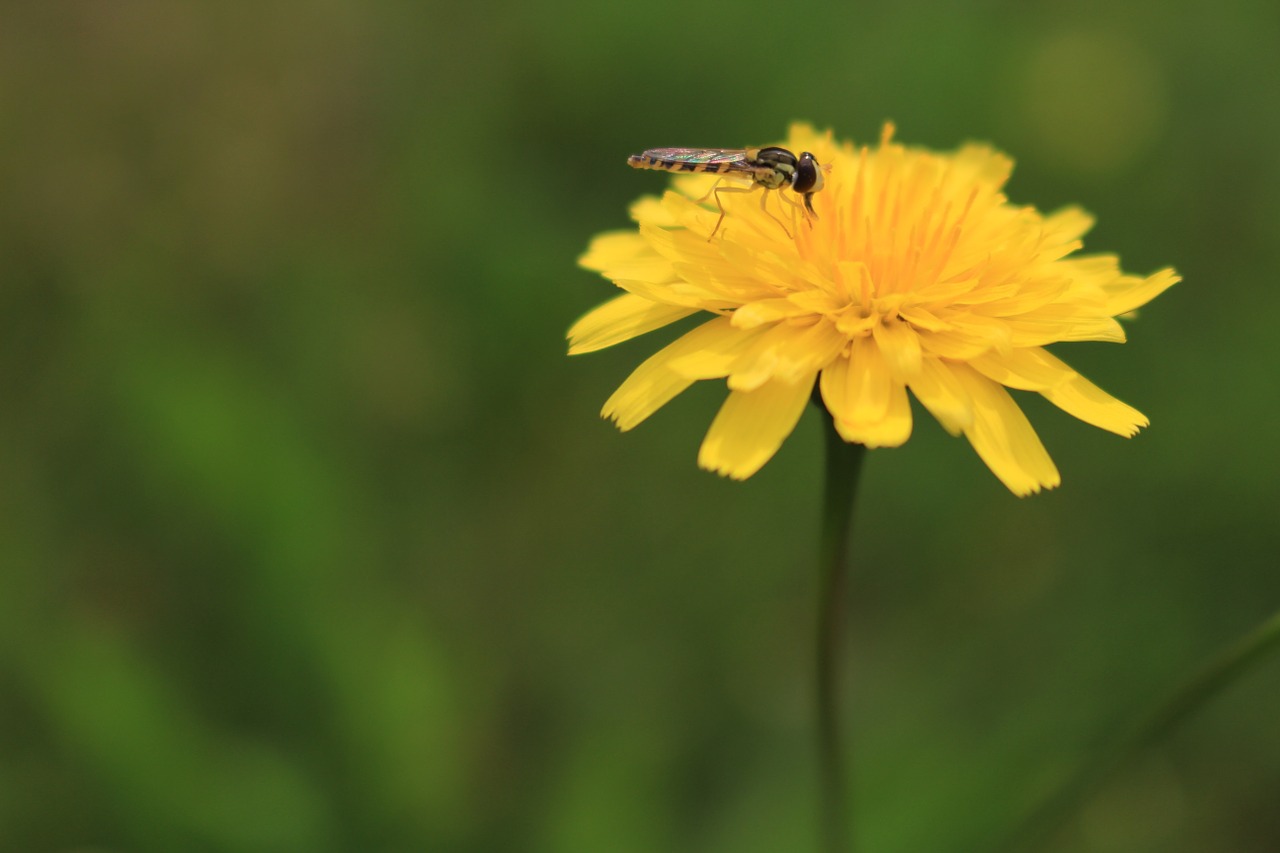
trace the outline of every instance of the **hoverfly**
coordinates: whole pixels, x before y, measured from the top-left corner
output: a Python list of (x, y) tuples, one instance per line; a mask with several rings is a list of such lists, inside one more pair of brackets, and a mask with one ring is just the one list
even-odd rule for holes
[(740, 149), (656, 148), (628, 157), (628, 164), (634, 168), (678, 172), (704, 173), (750, 177), (752, 187), (718, 187), (719, 181), (707, 195), (714, 195), (721, 214), (708, 240), (715, 236), (726, 214), (719, 196), (721, 192), (751, 192), (760, 187), (767, 191), (761, 200), (761, 208), (787, 231), (785, 225), (765, 208), (768, 191), (780, 189), (786, 185), (803, 197), (804, 206), (810, 216), (817, 218), (811, 202), (812, 196), (824, 187), (823, 168), (810, 152), (802, 152), (799, 157), (789, 150), (779, 147)]

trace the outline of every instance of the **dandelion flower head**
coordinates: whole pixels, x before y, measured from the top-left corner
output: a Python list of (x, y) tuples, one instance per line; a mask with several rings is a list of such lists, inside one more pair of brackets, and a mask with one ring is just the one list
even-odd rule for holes
[(996, 477), (1018, 496), (1058, 485), (1057, 469), (1008, 389), (1034, 392), (1084, 422), (1128, 438), (1148, 423), (1142, 413), (1110, 396), (1044, 348), (1057, 342), (1126, 340), (1117, 317), (1138, 308), (1179, 280), (1171, 268), (1143, 277), (1123, 273), (1115, 255), (1077, 255), (1093, 217), (1073, 206), (1050, 214), (1010, 203), (1002, 191), (1013, 161), (985, 144), (970, 144), (948, 154), (902, 146), (887, 125), (878, 146), (856, 147), (795, 124), (785, 145), (794, 152), (809, 151), (828, 169), (824, 189), (813, 197), (816, 221), (782, 197), (789, 189), (770, 191), (762, 209), (759, 193), (720, 193), (725, 219), (708, 193), (717, 177), (698, 174), (678, 175), (662, 198), (642, 197), (631, 210), (638, 229), (597, 235), (580, 262), (626, 291), (585, 315), (569, 330), (570, 354), (596, 351), (696, 314), (703, 321), (643, 362), (605, 403), (602, 414), (629, 431), (697, 380), (727, 380), (729, 394), (700, 446), (699, 465), (735, 479), (748, 478), (770, 459), (794, 428), (815, 388), (844, 440), (875, 448), (901, 446), (913, 430), (909, 393), (952, 435), (963, 435)]

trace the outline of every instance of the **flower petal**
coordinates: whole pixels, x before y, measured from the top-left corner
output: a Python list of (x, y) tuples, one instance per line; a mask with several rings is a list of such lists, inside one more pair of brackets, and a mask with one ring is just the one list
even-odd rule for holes
[(1060, 409), (1089, 424), (1127, 438), (1133, 436), (1142, 428), (1148, 425), (1149, 421), (1141, 412), (1111, 396), (1052, 355), (1044, 353), (1044, 358), (1064, 371), (1071, 371), (1072, 378), (1041, 392), (1044, 397)]
[(1053, 244), (1071, 243), (1077, 240), (1093, 228), (1095, 217), (1077, 206), (1067, 206), (1045, 217), (1042, 225), (1042, 229), (1046, 243)]
[(655, 284), (664, 284), (678, 281), (679, 277), (671, 262), (650, 252), (627, 260), (612, 261), (599, 270), (603, 276), (613, 281), (632, 280)]
[(899, 309), (899, 317), (908, 322), (916, 329), (920, 331), (936, 332), (946, 330), (950, 325), (928, 310), (920, 306), (906, 305)]
[(751, 390), (772, 379), (794, 382), (823, 368), (839, 355), (848, 340), (829, 322), (824, 319), (806, 326), (783, 323), (775, 324), (734, 364), (729, 377), (729, 388), (736, 390)]
[(1001, 288), (990, 288), (988, 293), (981, 293), (956, 301), (975, 306), (976, 312), (995, 317), (1015, 317), (1033, 312), (1061, 300), (1071, 288), (1073, 282), (1067, 275), (1045, 275), (1034, 278), (1018, 281), (1006, 292), (1000, 292)]
[(1016, 495), (1023, 496), (1038, 492), (1042, 488), (1054, 488), (1060, 483), (1060, 475), (1025, 415), (1003, 387), (964, 364), (950, 364), (949, 368), (970, 396), (973, 404), (974, 423), (963, 431), (974, 449), (997, 477)]
[(814, 378), (811, 374), (805, 381), (793, 383), (777, 380), (770, 381), (751, 391), (732, 391), (715, 418), (702, 444), (698, 459), (699, 466), (734, 479), (746, 479), (760, 469), (775, 453), (796, 425), (810, 396)]
[(747, 329), (789, 318), (798, 317), (813, 313), (812, 310), (788, 298), (767, 298), (753, 301), (736, 310), (733, 315), (733, 325), (738, 328)]
[(1056, 306), (1048, 306), (1038, 311), (1005, 321), (1012, 334), (1011, 341), (1013, 347), (1035, 347), (1057, 342), (1078, 341), (1096, 341), (1122, 343), (1127, 339), (1124, 330), (1117, 321), (1108, 316), (1082, 316), (1068, 308), (1050, 311)]
[(729, 310), (736, 307), (736, 303), (726, 300), (717, 293), (684, 281), (674, 281), (658, 283), (628, 279), (614, 279), (614, 283), (619, 287), (639, 297), (655, 302), (688, 307), (698, 310)]
[(676, 228), (679, 224), (663, 205), (662, 200), (649, 194), (636, 200), (629, 209), (629, 213), (633, 221), (659, 227)]
[(671, 370), (689, 379), (714, 379), (728, 376), (747, 350), (767, 332), (767, 328), (744, 330), (733, 327), (730, 322), (707, 323), (701, 330), (704, 334), (699, 337), (697, 348), (671, 360), (668, 365)]
[(849, 340), (828, 320), (824, 318), (802, 330), (791, 341), (791, 345), (781, 352), (781, 361), (777, 375), (790, 381), (798, 381), (803, 375), (815, 373), (839, 357)]
[(741, 271), (726, 263), (716, 262), (712, 264), (675, 263), (673, 266), (676, 274), (685, 281), (701, 288), (735, 308), (763, 299), (767, 299), (776, 295), (777, 291), (764, 285), (758, 280), (751, 278), (749, 273)]
[[(640, 233), (648, 242), (652, 251), (671, 265), (676, 283), (663, 286), (672, 288), (677, 294), (664, 299), (653, 293), (644, 293), (656, 301), (673, 302), (691, 297), (734, 307), (754, 300), (784, 295), (777, 287), (771, 285), (749, 268), (744, 268), (730, 261), (730, 243), (713, 244), (693, 231), (685, 229), (666, 230), (641, 223)], [(689, 204), (688, 200), (669, 192), (670, 199)], [(618, 282), (633, 291), (629, 283)]]
[(951, 435), (957, 436), (972, 425), (974, 418), (972, 401), (968, 393), (952, 371), (938, 359), (927, 358), (922, 362), (921, 371), (909, 381), (909, 388), (914, 395)]
[(1112, 315), (1116, 315), (1129, 312), (1145, 304), (1181, 279), (1172, 268), (1166, 268), (1144, 279), (1128, 276), (1121, 277), (1123, 280), (1105, 288), (1109, 292), (1108, 310)]
[(795, 257), (783, 257), (776, 252), (761, 250), (756, 245), (738, 241), (726, 241), (721, 247), (721, 252), (726, 262), (732, 264), (740, 274), (749, 276), (761, 285), (768, 288), (768, 292), (762, 289), (759, 299), (771, 295), (780, 296), (801, 288), (796, 287), (799, 265)]
[(821, 156), (834, 148), (833, 135), (831, 130), (818, 132), (814, 126), (807, 122), (793, 122), (788, 129), (787, 139), (791, 150), (798, 151), (808, 150), (817, 153), (820, 162), (827, 163), (829, 158), (825, 159)]
[(695, 313), (697, 309), (681, 306), (658, 304), (631, 294), (623, 294), (597, 307), (575, 322), (567, 334), (570, 342), (569, 355), (575, 355), (590, 352), (605, 348), (648, 332)]
[(820, 388), (825, 405), (837, 422), (842, 421), (859, 424), (874, 424), (882, 420), (888, 411), (892, 389), (891, 377), (878, 348), (869, 335), (852, 340), (849, 357), (836, 358), (821, 374)]
[[(686, 229), (666, 229), (643, 222), (639, 226), (639, 232), (651, 249), (659, 255), (674, 263), (694, 263), (704, 265), (724, 264), (719, 248), (714, 244)], [(666, 194), (675, 198), (683, 198), (672, 193)]]
[(911, 409), (905, 387), (896, 381), (890, 384), (886, 408), (879, 420), (872, 422), (861, 422), (836, 419), (835, 424), (838, 433), (847, 441), (862, 444), (869, 448), (900, 446), (909, 439), (912, 429)]
[(1011, 321), (969, 312), (955, 314), (947, 318), (952, 325), (954, 332), (984, 342), (986, 346), (984, 351), (993, 349), (1001, 353), (1008, 353), (1014, 345)]
[(1077, 375), (1072, 369), (1040, 347), (1014, 349), (1007, 355), (988, 353), (970, 360), (969, 364), (985, 376), (1007, 387), (1040, 392), (1068, 381)]
[(968, 331), (955, 328), (935, 332), (922, 330), (917, 333), (923, 350), (927, 353), (941, 358), (962, 361), (977, 357), (991, 349), (993, 345), (989, 339), (972, 334)]
[(578, 263), (585, 268), (596, 271), (601, 271), (612, 265), (625, 263), (646, 255), (653, 256), (648, 244), (640, 235), (633, 231), (616, 231), (602, 233), (593, 238), (586, 252), (579, 259)]
[(621, 430), (626, 431), (632, 429), (692, 384), (694, 380), (671, 370), (670, 362), (704, 348), (711, 341), (717, 340), (728, 326), (727, 318), (718, 317), (692, 330), (653, 355), (639, 366), (608, 399), (602, 408), (601, 415), (614, 421)]
[(918, 335), (908, 324), (895, 319), (887, 319), (872, 328), (874, 339), (891, 373), (894, 377), (904, 381), (919, 372), (922, 359), (921, 345)]

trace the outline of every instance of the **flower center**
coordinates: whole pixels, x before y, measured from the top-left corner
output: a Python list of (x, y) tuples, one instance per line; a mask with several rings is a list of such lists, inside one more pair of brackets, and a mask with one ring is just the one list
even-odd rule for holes
[(834, 313), (831, 318), (841, 332), (852, 337), (868, 334), (875, 326), (901, 320), (900, 312), (907, 299), (906, 294), (891, 294), (881, 297), (873, 297), (864, 303), (852, 302)]

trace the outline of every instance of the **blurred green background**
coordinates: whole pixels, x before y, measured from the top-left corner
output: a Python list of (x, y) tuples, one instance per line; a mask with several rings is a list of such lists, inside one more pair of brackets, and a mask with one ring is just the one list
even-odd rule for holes
[[(1017, 159), (1010, 197), (1048, 209), (1076, 201), (1100, 217), (1086, 248), (1119, 253), (1134, 273), (1174, 264), (1186, 280), (1145, 309), (1126, 346), (1079, 344), (1056, 351), (1153, 421), (1129, 443), (1019, 395), (1065, 477), (1059, 491), (1015, 500), (967, 448), (922, 414), (906, 447), (870, 455), (859, 506), (849, 705), (861, 851), (979, 850), (1068, 771), (1078, 755), (1280, 604), (1276, 442), (1280, 241), (1280, 6), (1259, 0), (1050, 3), (728, 4), (285, 2), (262, 4), (73, 0), (4, 5), (0, 31), (0, 849), (19, 851), (791, 851), (816, 847), (809, 693), (821, 436), (813, 412), (760, 475), (741, 485), (698, 471), (695, 451), (725, 391), (705, 382), (626, 436), (596, 416), (603, 399), (669, 331), (583, 358), (565, 358), (564, 329), (614, 288), (574, 264), (592, 234), (626, 225), (626, 205), (666, 181), (625, 168), (626, 155), (653, 145), (736, 146), (774, 141), (798, 118), (867, 142), (892, 118), (903, 141), (943, 149), (987, 139)], [(1268, 660), (1103, 792), (1057, 842), (1059, 851), (1273, 851), (1280, 848), (1280, 661)]]

